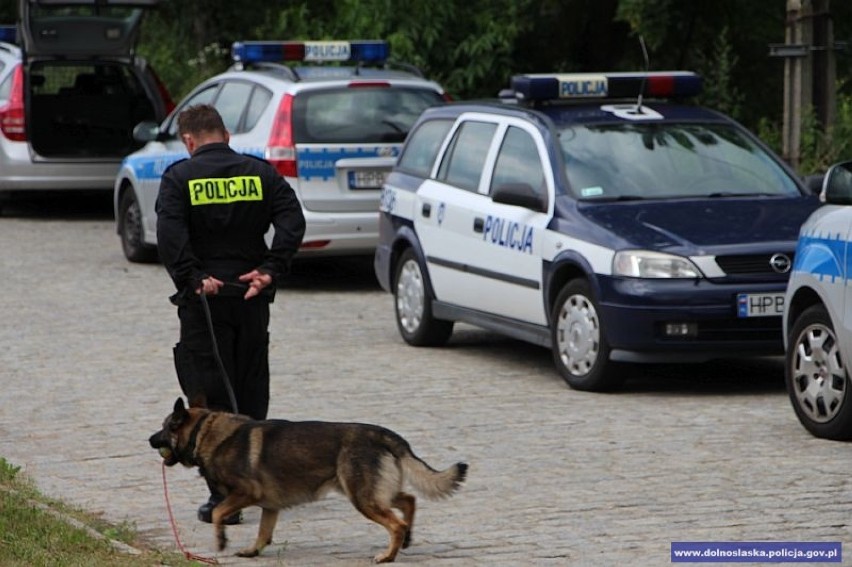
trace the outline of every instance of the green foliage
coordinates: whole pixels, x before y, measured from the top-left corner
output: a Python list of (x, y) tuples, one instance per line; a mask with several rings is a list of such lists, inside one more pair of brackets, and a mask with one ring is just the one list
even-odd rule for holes
[[(678, 0), (381, 0), (263, 0), (247, 11), (245, 3), (228, 0), (184, 0), (164, 2), (146, 19), (139, 51), (153, 64), (177, 101), (199, 82), (229, 66), (229, 48), (237, 40), (387, 39), (393, 59), (418, 66), (427, 77), (440, 82), (455, 99), (491, 97), (507, 85), (512, 74), (526, 72), (581, 72), (638, 70), (645, 67), (637, 39), (642, 36), (648, 48), (651, 70), (684, 69), (697, 70), (705, 78), (705, 92), (697, 102), (731, 115), (776, 147), (780, 137), (784, 61), (768, 57), (768, 44), (784, 42), (786, 7), (784, 1), (745, 2), (741, 0), (688, 1)], [(842, 123), (832, 126), (833, 132), (822, 135), (816, 124), (810, 121), (803, 151), (818, 157), (807, 163), (815, 165), (847, 149), (838, 132), (849, 133)], [(852, 2), (832, 2), (831, 6), (836, 38), (846, 38), (852, 30)], [(838, 57), (838, 78), (852, 73), (852, 57)], [(843, 120), (849, 104), (838, 110), (838, 122)], [(828, 152), (829, 143), (838, 149)]]
[(754, 130), (757, 136), (774, 151), (780, 156), (782, 153), (782, 133), (781, 124), (766, 117), (762, 117), (759, 121)]
[(621, 20), (626, 21), (635, 33), (644, 37), (648, 49), (653, 52), (657, 51), (665, 46), (669, 42), (672, 35), (681, 35), (684, 31), (682, 27), (690, 21), (677, 15), (683, 11), (678, 9), (678, 0), (621, 0), (618, 4), (617, 17)]
[(20, 467), (13, 465), (1, 457), (0, 458), (0, 483), (4, 484), (8, 484), (16, 478), (20, 471)]
[(643, 37), (649, 49), (652, 69), (695, 69), (705, 74), (705, 88), (712, 89), (704, 101), (720, 102), (723, 110), (735, 109), (737, 119), (754, 129), (761, 117), (768, 116), (773, 120), (779, 120), (782, 112), (783, 62), (768, 58), (768, 44), (774, 42), (784, 42), (785, 2), (743, 2), (739, 0), (715, 0), (711, 2), (684, 2), (680, 0), (620, 0), (616, 18), (629, 24), (632, 32)]
[[(833, 163), (852, 158), (852, 95), (840, 94), (837, 101), (837, 109), (835, 122), (824, 129), (818, 122), (813, 108), (806, 109), (803, 114), (802, 137), (798, 170), (802, 175), (824, 173)], [(756, 131), (758, 136), (781, 156), (782, 153), (782, 132), (780, 124), (765, 118), (760, 121)]]
[(20, 567), (61, 565), (71, 567), (103, 567), (121, 565), (128, 567), (158, 565), (193, 565), (179, 554), (156, 551), (141, 551), (140, 556), (129, 556), (115, 550), (107, 539), (93, 536), (88, 530), (64, 519), (72, 516), (76, 521), (103, 533), (106, 537), (132, 543), (136, 537), (135, 531), (131, 525), (125, 524), (110, 526), (77, 510), (41, 495), (27, 478), (20, 474), (20, 468), (0, 457), (0, 565)]
[(390, 41), (392, 59), (418, 66), (426, 76), (439, 82), (450, 92), (462, 97), (495, 95), (499, 87), (507, 84), (509, 74), (515, 65), (513, 54), (515, 41), (519, 34), (528, 28), (529, 21), (523, 12), (531, 0), (471, 0), (467, 2), (433, 2), (429, 0), (408, 0), (402, 10), (401, 3), (390, 0), (339, 0), (331, 11), (323, 11), (316, 2), (294, 4), (278, 12), (277, 17), (255, 29), (259, 38), (275, 38), (299, 40), (379, 38)]
[(815, 113), (812, 108), (806, 112), (803, 120), (802, 137), (800, 152), (801, 156), (799, 170), (806, 173), (824, 172), (833, 163), (852, 157), (852, 102), (852, 95), (843, 95), (838, 98), (836, 120), (824, 130), (818, 122)]
[(17, 16), (17, 2), (13, 2), (12, 0), (5, 0), (0, 3), (0, 25), (11, 25), (15, 24)]
[(716, 39), (709, 58), (700, 53), (697, 57), (697, 69), (704, 79), (704, 90), (698, 101), (702, 104), (720, 111), (736, 119), (742, 119), (742, 108), (744, 97), (740, 88), (733, 81), (734, 73), (739, 61), (733, 50), (729, 37), (729, 30), (725, 26)]

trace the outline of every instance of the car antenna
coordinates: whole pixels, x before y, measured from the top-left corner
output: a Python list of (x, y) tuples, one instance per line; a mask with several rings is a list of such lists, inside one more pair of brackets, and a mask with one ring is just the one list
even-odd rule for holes
[(642, 78), (639, 91), (636, 107), (634, 110), (637, 114), (642, 114), (642, 107), (643, 95), (645, 88), (650, 67), (648, 54), (643, 36), (639, 35), (639, 40), (643, 55), (645, 67), (645, 72)]

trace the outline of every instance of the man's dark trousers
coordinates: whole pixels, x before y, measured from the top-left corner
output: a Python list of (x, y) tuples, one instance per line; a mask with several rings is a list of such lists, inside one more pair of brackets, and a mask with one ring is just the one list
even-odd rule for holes
[[(268, 330), (269, 318), (269, 299), (261, 295), (245, 301), (241, 295), (207, 296), (219, 352), (234, 392), (239, 412), (258, 420), (266, 418), (269, 400)], [(202, 393), (210, 410), (233, 411), (222, 373), (215, 358), (207, 320), (200, 298), (193, 297), (177, 308), (180, 321), (180, 342), (174, 347), (175, 361), (179, 381), (184, 393), (190, 401)]]

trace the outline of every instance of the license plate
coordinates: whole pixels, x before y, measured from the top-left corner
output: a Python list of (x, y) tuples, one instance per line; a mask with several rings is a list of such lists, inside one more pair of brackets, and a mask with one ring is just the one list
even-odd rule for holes
[(348, 174), (348, 183), (350, 189), (380, 189), (384, 183), (387, 172), (380, 170), (364, 170), (362, 171), (350, 171)]
[(774, 316), (781, 316), (783, 311), (785, 295), (782, 291), (777, 293), (750, 294), (742, 293), (737, 295), (737, 313), (739, 318)]

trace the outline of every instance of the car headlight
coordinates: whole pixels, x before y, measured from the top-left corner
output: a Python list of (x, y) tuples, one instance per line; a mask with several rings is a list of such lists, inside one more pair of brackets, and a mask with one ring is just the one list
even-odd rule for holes
[(652, 251), (638, 250), (617, 251), (613, 259), (613, 275), (640, 278), (675, 278), (693, 279), (702, 277), (700, 270), (687, 258), (680, 256)]

